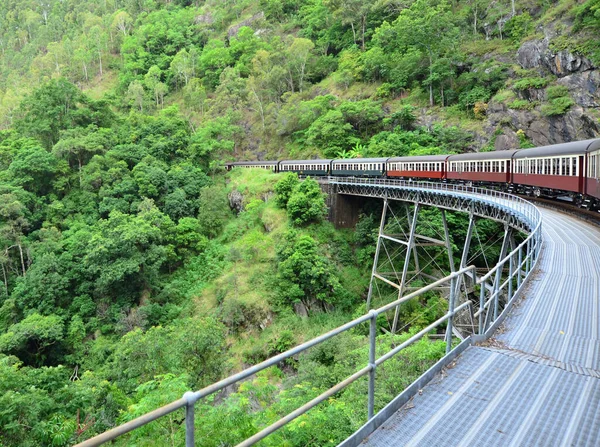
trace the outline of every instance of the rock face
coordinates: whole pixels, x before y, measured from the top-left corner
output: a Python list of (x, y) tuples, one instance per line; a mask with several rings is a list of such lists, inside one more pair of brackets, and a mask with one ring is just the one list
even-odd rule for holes
[(260, 21), (264, 20), (265, 15), (262, 11), (244, 20), (235, 25), (230, 26), (227, 32), (229, 39), (238, 35), (239, 29), (245, 26), (251, 26)]
[(557, 84), (565, 86), (569, 91), (571, 98), (579, 105), (583, 107), (594, 108), (600, 107), (600, 72), (596, 70), (592, 70), (573, 74), (561, 78), (557, 80)]
[(549, 48), (549, 38), (541, 40), (534, 40), (526, 42), (521, 46), (517, 52), (517, 61), (524, 69), (538, 69), (541, 71), (548, 70), (558, 77), (562, 77), (577, 72), (585, 71), (594, 68), (590, 60), (583, 56), (571, 53), (565, 50), (554, 52)]
[(237, 214), (239, 214), (244, 208), (244, 199), (243, 195), (237, 190), (235, 189), (228, 195), (230, 208)]
[(490, 131), (501, 128), (503, 133), (495, 139), (495, 150), (519, 148), (519, 141), (515, 131), (523, 130), (528, 138), (536, 145), (548, 145), (572, 141), (596, 138), (600, 135), (600, 124), (586, 112), (582, 106), (573, 106), (565, 115), (549, 117), (541, 115), (538, 111), (514, 110), (508, 108), (503, 104), (491, 103), (488, 109), (488, 118), (491, 126)]

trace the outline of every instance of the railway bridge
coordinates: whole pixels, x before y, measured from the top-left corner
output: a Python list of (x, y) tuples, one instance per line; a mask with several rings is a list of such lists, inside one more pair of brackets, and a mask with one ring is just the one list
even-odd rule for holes
[[(484, 445), (545, 446), (598, 445), (600, 441), (600, 332), (600, 228), (556, 211), (538, 208), (523, 199), (500, 192), (452, 185), (338, 177), (328, 182), (339, 224), (348, 224), (356, 204), (352, 197), (380, 198), (384, 203), (369, 298), (381, 284), (396, 291), (397, 298), (377, 308), (373, 302), (368, 313), (303, 344), (198, 391), (186, 393), (181, 399), (84, 442), (80, 446), (99, 445), (173, 412), (184, 411), (186, 446), (193, 446), (196, 425), (195, 402), (360, 325), (369, 324), (369, 362), (352, 375), (238, 445), (249, 447), (358, 380), (368, 380), (367, 419), (363, 426), (343, 442), (341, 446), (477, 446)], [(445, 330), (446, 355), (403, 392), (384, 406), (375, 401), (378, 366), (421, 338), (440, 330)], [(433, 289), (443, 290), (448, 298), (448, 308), (443, 316), (399, 345), (382, 354), (378, 346), (377, 316), (395, 311), (402, 304)], [(480, 272), (468, 264), (469, 243), (477, 218), (493, 219), (505, 225), (500, 259), (486, 272)], [(442, 278), (433, 278), (421, 289), (411, 290), (408, 275), (420, 273), (417, 251), (419, 245), (448, 249), (451, 272)], [(467, 240), (458, 266), (454, 267), (444, 210), (462, 211), (469, 215)], [(442, 210), (443, 234), (438, 238), (418, 234), (416, 225), (421, 207), (435, 207)], [(403, 271), (385, 271), (377, 257), (389, 254), (387, 244), (396, 244), (405, 254)], [(404, 238), (394, 230), (392, 201), (411, 202), (405, 221), (410, 224)]]

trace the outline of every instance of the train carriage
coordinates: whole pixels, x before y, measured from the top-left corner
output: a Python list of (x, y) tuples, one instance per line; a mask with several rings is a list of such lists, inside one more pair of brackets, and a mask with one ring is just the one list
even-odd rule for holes
[(385, 175), (387, 158), (358, 158), (354, 159), (341, 159), (333, 160), (331, 164), (331, 176), (369, 177), (381, 177)]
[(566, 192), (580, 194), (585, 194), (585, 166), (588, 148), (596, 139), (576, 142), (566, 143), (521, 150), (516, 153), (513, 158), (514, 171), (512, 181), (516, 185), (528, 192), (532, 192), (536, 196), (556, 196)]
[(231, 162), (225, 164), (226, 170), (229, 171), (234, 168), (238, 167), (243, 168), (256, 168), (267, 169), (272, 171), (277, 172), (278, 161), (246, 161), (244, 162)]
[(447, 158), (446, 177), (449, 180), (460, 180), (479, 184), (496, 183), (509, 183), (511, 174), (511, 158), (518, 150), (506, 150), (504, 151), (498, 151), (452, 155)]
[(434, 155), (431, 156), (394, 157), (387, 160), (386, 166), (387, 176), (392, 177), (432, 179), (441, 180), (445, 178), (446, 162), (448, 155)]
[(587, 161), (587, 175), (585, 189), (585, 193), (600, 202), (600, 140), (595, 140), (588, 146)]
[(315, 160), (284, 160), (279, 163), (279, 172), (294, 172), (304, 176), (325, 176), (329, 175), (330, 166), (332, 159), (317, 159)]

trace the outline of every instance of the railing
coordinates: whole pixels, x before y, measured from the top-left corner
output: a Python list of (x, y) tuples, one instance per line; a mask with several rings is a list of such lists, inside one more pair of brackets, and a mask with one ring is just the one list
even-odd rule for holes
[[(541, 249), (541, 215), (535, 206), (523, 199), (503, 192), (459, 185), (428, 182), (413, 182), (397, 180), (378, 179), (330, 178), (331, 183), (347, 183), (398, 188), (409, 188), (441, 192), (445, 194), (463, 194), (487, 201), (493, 205), (507, 207), (528, 221), (528, 225), (533, 229), (526, 239), (477, 282), (480, 288), (479, 310), (473, 312), (471, 300), (455, 307), (458, 279), (467, 274), (476, 279), (476, 269), (472, 266), (461, 269), (441, 279), (326, 333), (243, 371), (195, 392), (187, 392), (180, 399), (83, 442), (75, 447), (89, 447), (103, 444), (172, 412), (185, 408), (185, 438), (187, 447), (194, 446), (195, 415), (194, 406), (197, 401), (307, 350), (361, 324), (369, 322), (369, 360), (367, 365), (352, 375), (299, 408), (238, 445), (251, 446), (348, 386), (360, 378), (368, 375), (368, 419), (373, 419), (374, 410), (377, 367), (446, 322), (446, 356), (452, 352), (452, 332), (454, 315), (468, 308), (473, 316), (479, 319), (479, 338), (486, 337), (499, 325), (536, 263)], [(399, 345), (376, 359), (377, 326), (376, 322), (378, 316), (406, 302), (450, 282), (449, 306), (446, 314)], [(502, 282), (503, 269), (508, 262), (509, 266), (508, 278)], [(500, 310), (501, 291), (506, 293), (506, 305)], [(486, 290), (491, 291), (486, 299)], [(493, 312), (488, 311), (493, 304)]]
[(541, 215), (537, 207), (530, 202), (520, 197), (501, 191), (452, 183), (416, 181), (374, 178), (338, 177), (328, 177), (327, 181), (331, 184), (341, 184), (361, 186), (370, 186), (386, 188), (394, 188), (416, 190), (421, 190), (427, 192), (439, 192), (448, 195), (459, 195), (463, 196), (476, 197), (492, 205), (500, 206), (508, 209), (521, 215), (521, 218), (527, 222), (532, 230), (532, 234), (536, 232), (536, 228), (541, 222)]
[[(462, 184), (371, 178), (339, 177), (328, 177), (328, 183), (335, 184), (362, 186), (371, 186), (384, 189), (389, 188), (405, 189), (430, 192), (436, 192), (447, 195), (462, 195), (484, 201), (493, 206), (498, 206), (506, 208), (519, 215), (520, 219), (526, 221), (531, 231), (527, 238), (499, 262), (486, 274), (477, 280), (477, 284), (480, 288), (479, 309), (473, 314), (478, 320), (478, 332), (480, 336), (489, 335), (503, 321), (504, 310), (511, 306), (514, 297), (536, 263), (542, 246), (542, 218), (539, 209), (530, 202), (520, 197), (500, 191), (469, 186)], [(501, 309), (500, 298), (504, 291), (506, 297), (504, 309)], [(509, 272), (506, 279), (502, 281), (503, 272), (507, 263)], [(486, 300), (486, 291), (491, 289), (491, 293)], [(493, 311), (489, 312), (490, 305), (493, 305)]]
[[(194, 405), (197, 401), (268, 368), (309, 349), (357, 326), (369, 321), (369, 363), (364, 367), (352, 375), (304, 405), (238, 445), (237, 447), (251, 446), (348, 386), (365, 375), (369, 374), (368, 399), (368, 418), (373, 418), (377, 367), (420, 339), (434, 329), (447, 321), (446, 336), (446, 354), (452, 350), (452, 339), (453, 317), (458, 313), (471, 306), (471, 302), (466, 302), (455, 308), (454, 292), (457, 279), (460, 275), (475, 272), (475, 266), (469, 266), (399, 299), (366, 314), (307, 342), (241, 372), (195, 392), (188, 392), (180, 399), (81, 443), (76, 447), (89, 447), (103, 444), (159, 418), (185, 407), (185, 415), (186, 447), (194, 447), (194, 438), (195, 418)], [(431, 324), (379, 358), (376, 358), (377, 319), (379, 315), (446, 283), (450, 283), (450, 295), (448, 312)]]

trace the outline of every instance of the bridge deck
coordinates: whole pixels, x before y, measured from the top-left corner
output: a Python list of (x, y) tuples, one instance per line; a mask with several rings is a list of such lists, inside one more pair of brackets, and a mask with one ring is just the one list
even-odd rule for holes
[(498, 335), (484, 346), (470, 347), (448, 368), (434, 379), (407, 405), (396, 413), (361, 444), (368, 446), (593, 446), (600, 445), (600, 299), (600, 229), (577, 219), (543, 208), (544, 248), (539, 265), (539, 274), (532, 278), (525, 293), (526, 298), (515, 307)]

